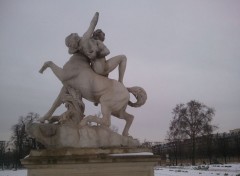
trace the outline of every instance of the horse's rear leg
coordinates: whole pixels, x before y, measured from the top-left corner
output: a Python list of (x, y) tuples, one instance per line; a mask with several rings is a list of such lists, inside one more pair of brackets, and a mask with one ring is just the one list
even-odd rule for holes
[(130, 134), (128, 133), (131, 126), (132, 122), (134, 118), (134, 116), (130, 114), (129, 114), (126, 112), (124, 112), (123, 116), (126, 122), (126, 124), (123, 131), (122, 135), (124, 136), (128, 136)]
[(111, 126), (111, 112), (108, 107), (103, 104), (101, 104), (101, 108), (102, 118), (102, 125), (109, 127)]
[(44, 123), (45, 120), (49, 120), (53, 114), (56, 109), (62, 104), (62, 100), (60, 99), (62, 99), (62, 95), (66, 92), (66, 88), (64, 87), (63, 87), (60, 92), (58, 96), (52, 105), (50, 109), (43, 117), (38, 120), (43, 123)]
[(123, 136), (127, 136), (129, 135), (128, 133), (131, 126), (132, 122), (134, 118), (134, 116), (124, 111), (123, 112), (115, 114), (112, 114), (115, 116), (121, 119), (124, 119), (126, 122), (124, 129), (122, 133)]

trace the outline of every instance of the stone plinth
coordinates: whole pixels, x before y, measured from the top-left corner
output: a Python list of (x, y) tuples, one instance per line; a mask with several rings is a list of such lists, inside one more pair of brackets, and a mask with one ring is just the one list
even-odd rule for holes
[(36, 150), (31, 151), (30, 155), (26, 158), (22, 160), (22, 164), (28, 169), (28, 176), (154, 176), (154, 167), (160, 159), (159, 160), (159, 156), (154, 156), (150, 153), (146, 153), (146, 149), (120, 148), (107, 148), (103, 149), (76, 149)]

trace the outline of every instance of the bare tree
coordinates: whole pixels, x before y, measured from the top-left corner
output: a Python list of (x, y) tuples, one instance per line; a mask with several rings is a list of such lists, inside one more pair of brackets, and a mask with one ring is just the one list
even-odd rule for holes
[(234, 152), (236, 154), (239, 161), (240, 161), (240, 132), (239, 132), (235, 134), (234, 137), (234, 149), (235, 147)]
[(4, 169), (4, 165), (6, 156), (5, 155), (7, 146), (7, 142), (5, 141), (0, 141), (0, 168), (1, 166), (3, 171)]
[(189, 138), (191, 140), (192, 148), (192, 164), (195, 165), (196, 142), (196, 138), (203, 135), (207, 134), (212, 133), (216, 126), (212, 125), (211, 124), (212, 118), (214, 115), (214, 109), (208, 107), (202, 103), (198, 102), (199, 101), (192, 100), (185, 105), (185, 104), (178, 104), (173, 110), (173, 118), (170, 124), (169, 131), (169, 135), (170, 133), (173, 138), (178, 138), (180, 137), (185, 139)]
[(30, 152), (30, 150), (36, 146), (35, 144), (36, 144), (35, 140), (29, 137), (26, 132), (25, 129), (25, 124), (30, 122), (39, 118), (39, 115), (36, 113), (29, 112), (27, 116), (20, 116), (17, 124), (13, 125), (12, 127), (12, 131), (13, 133), (11, 137), (11, 142), (13, 145), (15, 150), (14, 151), (15, 165), (15, 169), (16, 169), (21, 165), (20, 160), (21, 159)]
[(178, 165), (178, 160), (181, 153), (181, 141), (185, 138), (178, 132), (179, 130), (177, 126), (175, 127), (177, 128), (173, 128), (167, 132), (166, 140), (171, 144), (173, 150), (172, 153), (174, 155), (175, 165)]

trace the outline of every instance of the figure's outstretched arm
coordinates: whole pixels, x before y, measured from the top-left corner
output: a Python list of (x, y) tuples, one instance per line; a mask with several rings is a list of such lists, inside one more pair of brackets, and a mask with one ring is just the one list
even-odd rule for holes
[(87, 40), (91, 38), (93, 33), (98, 21), (99, 15), (99, 14), (97, 11), (91, 21), (90, 25), (88, 29), (83, 35), (82, 39), (85, 40)]

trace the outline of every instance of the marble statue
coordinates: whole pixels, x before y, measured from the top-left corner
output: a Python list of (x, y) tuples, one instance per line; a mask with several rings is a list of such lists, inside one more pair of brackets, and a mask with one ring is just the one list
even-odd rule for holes
[[(69, 54), (72, 54), (68, 62), (62, 68), (50, 61), (45, 62), (39, 72), (42, 73), (48, 68), (50, 68), (57, 78), (62, 82), (63, 86), (57, 98), (50, 109), (39, 121), (44, 122), (47, 120), (53, 122), (57, 121), (64, 126), (58, 126), (54, 134), (48, 134), (47, 138), (54, 136), (54, 140), (61, 141), (56, 143), (62, 143), (61, 140), (65, 140), (61, 136), (71, 133), (81, 138), (80, 140), (84, 138), (84, 133), (89, 134), (93, 134), (100, 133), (103, 135), (91, 135), (95, 136), (94, 140), (105, 140), (99, 138), (104, 138), (108, 136), (113, 136), (118, 142), (108, 143), (104, 143), (104, 146), (109, 145), (126, 145), (131, 143), (136, 144), (134, 140), (123, 143), (129, 136), (128, 132), (134, 118), (134, 116), (126, 112), (127, 105), (134, 107), (139, 107), (146, 103), (147, 95), (144, 89), (140, 87), (136, 87), (126, 88), (123, 83), (123, 79), (126, 66), (126, 56), (122, 55), (116, 56), (107, 60), (105, 58), (110, 52), (103, 42), (105, 38), (105, 34), (99, 29), (94, 31), (98, 21), (99, 13), (96, 13), (93, 18), (88, 29), (80, 38), (77, 33), (73, 33), (66, 37), (65, 41)], [(54, 124), (29, 124), (27, 130), (32, 136), (40, 139), (40, 141), (44, 141), (46, 136), (41, 128), (46, 128), (51, 130)], [(100, 104), (102, 117), (100, 118), (93, 115), (89, 115), (85, 118), (84, 111), (85, 107), (82, 98), (83, 98), (96, 104), (94, 105)], [(109, 132), (109, 128), (111, 124), (111, 115), (126, 121), (124, 129), (121, 136)], [(68, 110), (59, 116), (53, 116), (54, 111), (55, 111), (63, 102)], [(119, 77), (118, 81), (108, 78), (108, 74), (118, 66), (119, 70)], [(135, 103), (130, 101), (130, 92), (134, 95), (137, 100)], [(97, 123), (97, 127), (88, 126), (93, 122)], [(81, 142), (75, 145), (77, 147), (82, 146)], [(67, 146), (73, 146), (76, 144), (70, 144)], [(103, 145), (96, 144), (98, 147)], [(43, 142), (47, 145), (48, 145), (48, 142)], [(85, 138), (85, 143), (88, 143)], [(92, 147), (90, 144), (88, 147)]]

